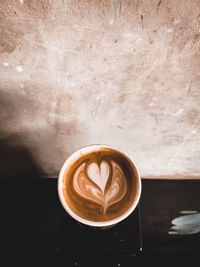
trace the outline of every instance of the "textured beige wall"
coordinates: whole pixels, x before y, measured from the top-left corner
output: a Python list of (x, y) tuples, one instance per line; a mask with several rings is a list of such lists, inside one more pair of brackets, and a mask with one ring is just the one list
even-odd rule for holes
[(56, 177), (63, 162), (74, 150), (82, 146), (93, 143), (103, 143), (118, 146), (130, 153), (135, 160), (143, 177), (200, 177), (200, 137), (199, 133), (200, 113), (200, 0), (195, 0), (106, 0), (51, 0), (0, 0), (0, 173), (0, 177), (11, 176), (33, 176)]

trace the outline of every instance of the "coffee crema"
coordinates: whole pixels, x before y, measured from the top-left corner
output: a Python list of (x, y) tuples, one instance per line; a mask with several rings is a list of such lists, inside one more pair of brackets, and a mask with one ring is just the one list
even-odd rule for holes
[(75, 214), (84, 219), (91, 221), (103, 222), (115, 219), (124, 214), (130, 208), (137, 196), (138, 184), (136, 171), (133, 165), (127, 157), (120, 152), (110, 148), (100, 147), (99, 148), (85, 154), (80, 153), (80, 156), (73, 161), (71, 163), (65, 171), (63, 182), (63, 196), (68, 206)]

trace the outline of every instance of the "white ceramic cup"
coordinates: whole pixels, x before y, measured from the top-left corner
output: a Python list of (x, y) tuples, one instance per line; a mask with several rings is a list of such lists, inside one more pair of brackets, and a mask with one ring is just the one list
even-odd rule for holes
[[(58, 193), (60, 201), (63, 207), (67, 213), (71, 216), (78, 222), (85, 225), (101, 229), (106, 229), (114, 226), (126, 218), (134, 211), (137, 206), (140, 199), (141, 193), (141, 178), (138, 169), (135, 164), (132, 158), (126, 153), (120, 149), (109, 145), (100, 144), (96, 144), (94, 145), (90, 145), (83, 147), (71, 154), (66, 160), (62, 166), (60, 171), (59, 173), (58, 182), (57, 187), (58, 185)], [(63, 182), (65, 174), (68, 168), (71, 168), (72, 164), (78, 159), (91, 152), (101, 150), (102, 148), (106, 148), (114, 150), (119, 153), (127, 159), (128, 159), (132, 169), (133, 169), (135, 175), (135, 179), (137, 180), (136, 184), (137, 186), (136, 195), (133, 202), (128, 210), (126, 210), (123, 214), (116, 218), (111, 220), (105, 221), (92, 221), (85, 219), (81, 217), (70, 209), (69, 205), (67, 203), (63, 194), (63, 186), (64, 186)]]

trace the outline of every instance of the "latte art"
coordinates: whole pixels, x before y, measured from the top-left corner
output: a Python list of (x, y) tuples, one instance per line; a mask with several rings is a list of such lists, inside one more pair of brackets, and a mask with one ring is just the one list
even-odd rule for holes
[(99, 166), (97, 162), (92, 162), (88, 164), (84, 163), (78, 168), (74, 175), (73, 184), (74, 190), (82, 197), (90, 200), (101, 205), (103, 209), (103, 213), (105, 214), (108, 207), (121, 200), (125, 195), (127, 190), (127, 186), (126, 179), (120, 167), (113, 161), (108, 162), (104, 160), (103, 162), (102, 160)]
[(72, 156), (68, 162), (60, 184), (62, 187), (63, 202), (65, 202), (72, 216), (77, 216), (85, 220), (95, 222), (107, 222), (118, 218), (127, 212), (128, 212), (137, 198), (139, 182), (137, 178), (137, 173), (131, 161), (123, 154), (117, 150), (106, 147), (89, 147), (89, 151), (86, 149), (81, 150)]

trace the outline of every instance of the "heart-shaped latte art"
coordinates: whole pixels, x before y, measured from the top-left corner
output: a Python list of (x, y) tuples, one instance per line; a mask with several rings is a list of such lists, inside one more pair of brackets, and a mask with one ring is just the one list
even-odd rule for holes
[(88, 165), (87, 169), (87, 173), (90, 179), (101, 189), (102, 193), (104, 193), (105, 189), (105, 187), (107, 183), (109, 176), (109, 172), (110, 172), (108, 163), (106, 161), (102, 161), (100, 164), (100, 166), (98, 166), (96, 162), (93, 162)]
[[(116, 203), (120, 201), (124, 196), (127, 190), (127, 186), (126, 179), (122, 170), (119, 165), (114, 162), (115, 161), (110, 161), (110, 164), (104, 160), (98, 165), (95, 161), (88, 164), (84, 163), (77, 169), (74, 175), (73, 184), (74, 190), (82, 197), (89, 200), (99, 204), (103, 207), (104, 215), (106, 212), (107, 208)], [(106, 186), (108, 182), (109, 176), (112, 172), (112, 176), (111, 178), (111, 182), (109, 182), (109, 187), (105, 190)], [(112, 171), (111, 173), (111, 169), (112, 167)]]

